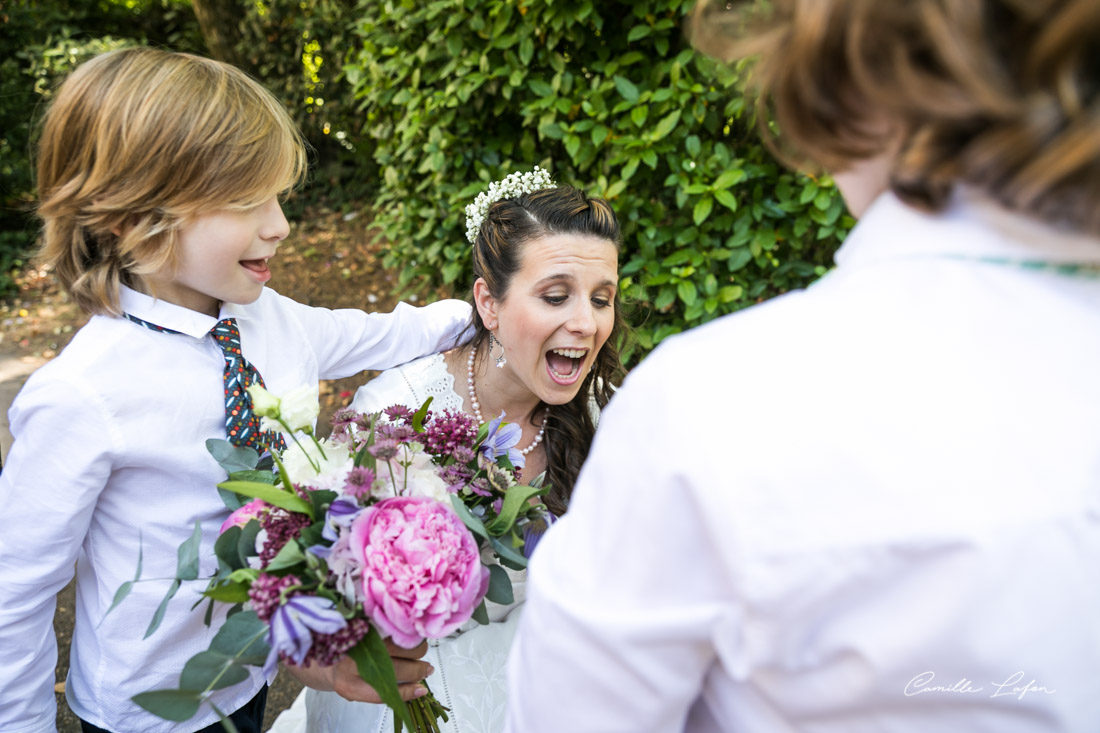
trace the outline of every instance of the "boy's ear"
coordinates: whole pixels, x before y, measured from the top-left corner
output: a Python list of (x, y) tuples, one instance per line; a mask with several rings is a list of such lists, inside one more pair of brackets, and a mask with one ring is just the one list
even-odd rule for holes
[(483, 278), (478, 278), (473, 285), (474, 303), (483, 322), (489, 330), (495, 330), (498, 318), (497, 313), (497, 302), (490, 293), (487, 284)]

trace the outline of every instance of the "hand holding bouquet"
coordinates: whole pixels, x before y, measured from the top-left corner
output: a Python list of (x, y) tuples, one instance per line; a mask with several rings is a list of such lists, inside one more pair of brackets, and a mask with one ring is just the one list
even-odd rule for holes
[[(525, 568), (524, 525), (542, 519), (545, 508), (530, 501), (545, 491), (515, 482), (523, 456), (515, 449), (517, 426), (503, 424), (503, 415), (482, 427), (461, 412), (428, 413), (430, 399), (415, 412), (399, 405), (372, 416), (345, 410), (335, 414), (331, 438), (317, 440), (310, 428), (318, 409), (299, 389), (280, 399), (258, 387), (250, 388), (256, 413), (263, 418), (262, 429), (282, 429), (294, 439), (284, 451), (260, 457), (251, 450), (212, 440), (206, 446), (230, 475), (219, 487), (231, 512), (214, 547), (220, 568), (202, 594), (211, 601), (234, 604), (209, 649), (192, 658), (184, 668), (179, 689), (150, 691), (134, 697), (140, 706), (171, 720), (187, 720), (208, 700), (210, 692), (246, 680), (245, 666), (262, 664), (269, 675), (279, 659), (295, 665), (332, 665), (345, 655), (354, 660), (360, 676), (395, 713), (395, 730), (436, 731), (446, 712), (430, 693), (409, 703), (403, 702), (384, 638), (405, 649), (448, 635), (471, 618), (487, 623), (484, 598), (503, 604), (512, 602), (511, 584), (501, 565), (481, 563), (483, 548), (507, 567)], [(198, 527), (180, 551), (180, 568), (162, 608), (183, 581), (198, 578), (182, 558), (198, 555)], [(116, 596), (116, 606), (129, 590), (127, 583)], [(224, 725), (233, 730), (227, 716), (218, 709)]]

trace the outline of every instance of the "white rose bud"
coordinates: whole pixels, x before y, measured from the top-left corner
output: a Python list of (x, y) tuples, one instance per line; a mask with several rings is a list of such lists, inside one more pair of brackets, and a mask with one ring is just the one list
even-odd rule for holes
[(256, 416), (265, 417), (278, 418), (280, 414), (280, 399), (258, 384), (254, 384), (246, 389), (251, 398), (253, 412)]
[(312, 429), (313, 424), (317, 418), (320, 410), (318, 388), (314, 386), (302, 386), (288, 392), (280, 399), (280, 416), (291, 432)]

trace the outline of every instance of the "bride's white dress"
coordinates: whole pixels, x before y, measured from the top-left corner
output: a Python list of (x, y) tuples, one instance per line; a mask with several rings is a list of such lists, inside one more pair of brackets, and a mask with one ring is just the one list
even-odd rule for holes
[[(506, 703), (506, 662), (525, 595), (525, 572), (510, 571), (515, 602), (504, 606), (486, 601), (490, 624), (483, 626), (472, 620), (446, 639), (429, 641), (429, 650), (424, 658), (436, 669), (427, 682), (437, 699), (450, 710), (450, 720), (440, 727), (446, 733), (496, 733), (503, 729)], [(397, 403), (417, 408), (430, 396), (434, 398), (431, 407), (433, 411), (462, 410), (463, 401), (455, 391), (453, 378), (446, 368), (441, 354), (423, 358), (383, 373), (359, 389), (351, 406), (360, 412), (376, 412)], [(303, 690), (305, 715), (301, 715), (302, 695), (290, 712), (279, 717), (271, 731), (276, 733), (391, 733), (393, 729), (392, 713), (385, 705), (349, 702), (335, 693)]]

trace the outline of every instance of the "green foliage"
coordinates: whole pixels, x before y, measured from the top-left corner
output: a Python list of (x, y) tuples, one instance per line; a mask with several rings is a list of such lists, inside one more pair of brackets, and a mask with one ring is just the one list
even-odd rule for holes
[(137, 43), (171, 44), (185, 49), (201, 43), (187, 0), (55, 0), (48, 4), (19, 0), (7, 3), (0, 1), (0, 298), (14, 292), (13, 272), (26, 263), (37, 235), (37, 226), (30, 213), (33, 200), (33, 147), (36, 124), (58, 81), (78, 64), (103, 51)]
[(401, 268), (400, 285), (449, 284), (460, 290), (468, 286), (469, 252), (464, 236), (464, 206), (491, 181), (538, 163), (552, 171), (557, 181), (576, 185), (611, 201), (624, 225), (622, 288), (633, 304), (642, 354), (667, 336), (811, 281), (827, 268), (833, 251), (852, 223), (831, 183), (783, 171), (759, 142), (743, 96), (741, 71), (724, 68), (692, 51), (683, 35), (689, 0), (545, 0), (468, 2), (464, 0), (364, 0), (359, 6), (358, 48), (349, 54), (344, 73), (354, 92), (381, 176), (376, 223), (392, 245), (385, 264)]
[[(352, 5), (348, 0), (251, 0), (246, 3), (237, 50), (243, 65), (281, 99), (314, 149), (311, 175), (321, 186), (311, 185), (309, 190), (340, 199), (361, 199), (370, 194), (375, 182), (369, 152), (361, 149), (358, 116), (343, 78), (342, 58), (352, 39), (351, 29), (354, 24)], [(300, 205), (304, 202), (300, 197), (295, 204)]]

